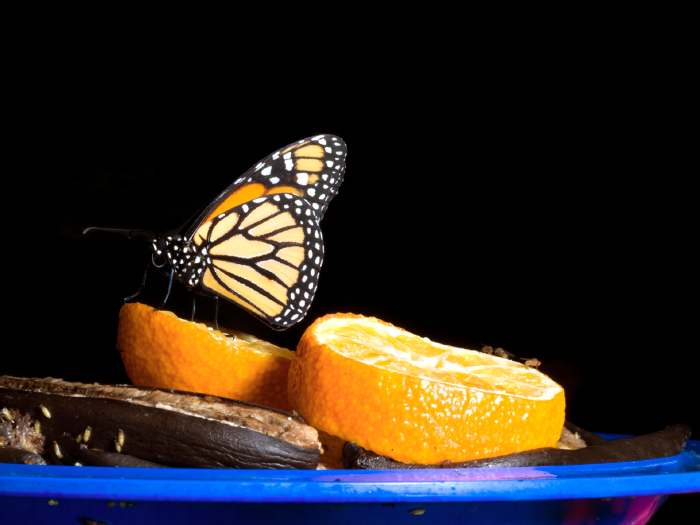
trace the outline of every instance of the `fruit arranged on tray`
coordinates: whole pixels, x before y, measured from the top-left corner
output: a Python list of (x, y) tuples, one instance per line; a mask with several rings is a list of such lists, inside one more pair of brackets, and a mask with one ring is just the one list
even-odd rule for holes
[(691, 432), (681, 424), (644, 436), (608, 441), (564, 421), (565, 404), (563, 388), (540, 371), (537, 359), (519, 361), (502, 349), (476, 351), (439, 344), (372, 317), (349, 314), (326, 315), (306, 328), (295, 353), (243, 333), (216, 330), (136, 302), (122, 307), (117, 344), (133, 386), (72, 383), (56, 379), (35, 379), (0, 376), (0, 462), (39, 464), (261, 468), (354, 468), (358, 469), (437, 468), (558, 465), (637, 460), (674, 455), (682, 450)]

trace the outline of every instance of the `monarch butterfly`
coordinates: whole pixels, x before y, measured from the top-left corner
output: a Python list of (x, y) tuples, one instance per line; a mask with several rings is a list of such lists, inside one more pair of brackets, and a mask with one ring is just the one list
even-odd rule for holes
[[(197, 289), (231, 301), (277, 330), (289, 328), (304, 318), (314, 297), (324, 254), (323, 240), (319, 224), (330, 201), (336, 195), (343, 178), (347, 150), (343, 140), (335, 135), (322, 134), (300, 140), (273, 153), (253, 166), (228, 187), (188, 225), (178, 234), (152, 238), (152, 265), (170, 270), (168, 294), (174, 277), (191, 289)], [(87, 230), (110, 230), (106, 228), (88, 228)]]

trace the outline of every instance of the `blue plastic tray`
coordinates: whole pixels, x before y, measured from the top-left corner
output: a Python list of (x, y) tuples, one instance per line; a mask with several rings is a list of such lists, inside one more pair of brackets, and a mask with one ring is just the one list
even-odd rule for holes
[(700, 441), (690, 441), (684, 452), (673, 457), (633, 462), (570, 466), (475, 469), (429, 469), (417, 471), (368, 471), (348, 470), (300, 471), (179, 469), (175, 468), (151, 469), (130, 468), (0, 465), (0, 523), (18, 523), (32, 516), (33, 522), (76, 523), (75, 519), (90, 519), (107, 523), (144, 523), (155, 516), (169, 523), (187, 523), (194, 519), (254, 521), (279, 520), (283, 511), (285, 523), (306, 523), (331, 519), (337, 524), (363, 519), (363, 523), (398, 523), (430, 514), (432, 523), (521, 523), (529, 520), (578, 522), (574, 517), (595, 517), (599, 523), (621, 523), (636, 515), (642, 524), (646, 515), (651, 516), (666, 495), (700, 491)]

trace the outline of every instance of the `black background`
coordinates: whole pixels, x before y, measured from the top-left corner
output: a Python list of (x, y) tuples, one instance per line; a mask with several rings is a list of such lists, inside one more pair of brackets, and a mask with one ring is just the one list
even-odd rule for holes
[[(335, 311), (374, 315), (437, 341), (475, 348), (487, 343), (543, 362), (542, 369), (566, 388), (568, 418), (589, 430), (640, 434), (677, 422), (691, 423), (698, 438), (697, 243), (697, 195), (690, 180), (697, 170), (697, 146), (685, 131), (685, 110), (674, 86), (653, 86), (611, 68), (592, 78), (562, 68), (554, 75), (531, 69), (466, 79), (460, 75), (415, 83), (416, 73), (370, 77), (342, 92), (324, 85), (291, 91), (283, 82), (253, 94), (248, 88), (255, 72), (242, 74), (224, 87), (204, 81), (191, 91), (181, 85), (152, 85), (139, 74), (128, 78), (102, 73), (75, 82), (54, 78), (50, 90), (32, 83), (18, 105), (23, 119), (16, 136), (28, 169), (15, 178), (19, 188), (10, 198), (20, 204), (7, 223), (12, 233), (8, 301), (16, 314), (7, 329), (22, 329), (24, 336), (4, 350), (1, 373), (108, 382), (127, 381), (114, 343), (120, 299), (137, 288), (149, 252), (146, 245), (104, 235), (81, 237), (83, 227), (94, 225), (167, 231), (182, 223), (261, 157), (296, 139), (323, 132), (340, 134), (349, 145), (346, 180), (323, 220), (326, 256), (317, 296), (307, 319), (298, 328), (276, 334), (230, 305), (222, 309), (222, 321), (293, 348), (304, 327), (317, 316)], [(187, 294), (178, 288), (171, 304), (185, 314), (190, 306)], [(148, 287), (152, 298), (162, 295), (166, 281), (154, 278)], [(200, 303), (198, 319), (211, 319), (211, 305)]]

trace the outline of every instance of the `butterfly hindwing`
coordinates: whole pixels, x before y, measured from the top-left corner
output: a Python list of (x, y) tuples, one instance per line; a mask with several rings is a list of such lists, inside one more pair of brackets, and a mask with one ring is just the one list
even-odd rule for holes
[(330, 201), (337, 193), (343, 179), (347, 149), (343, 140), (335, 135), (319, 134), (296, 142), (276, 151), (253, 166), (222, 193), (200, 216), (189, 233), (190, 237), (204, 223), (232, 208), (266, 195), (285, 193), (304, 198), (310, 205), (313, 213), (320, 223)]
[(206, 266), (201, 281), (202, 287), (237, 304), (277, 329), (288, 328), (304, 318), (313, 299), (323, 258), (323, 242), (318, 220), (311, 202), (300, 196), (288, 192), (260, 197), (219, 214), (199, 226), (192, 239), (197, 248), (206, 258)]

